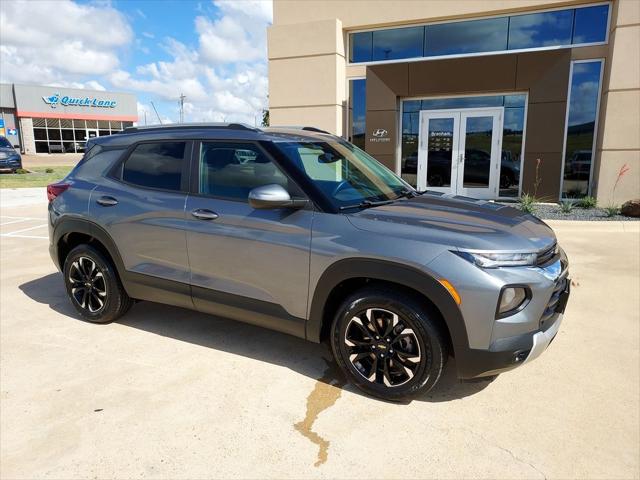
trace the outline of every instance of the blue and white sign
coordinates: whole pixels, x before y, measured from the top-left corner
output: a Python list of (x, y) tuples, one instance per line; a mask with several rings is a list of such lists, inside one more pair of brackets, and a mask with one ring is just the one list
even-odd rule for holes
[(17, 129), (13, 128), (10, 128), (7, 130), (7, 134), (10, 135), (17, 135)]
[(108, 108), (115, 108), (117, 102), (114, 100), (103, 100), (93, 97), (81, 97), (61, 96), (58, 92), (53, 95), (42, 97), (43, 101), (52, 108), (56, 108), (58, 105), (67, 106), (89, 107)]

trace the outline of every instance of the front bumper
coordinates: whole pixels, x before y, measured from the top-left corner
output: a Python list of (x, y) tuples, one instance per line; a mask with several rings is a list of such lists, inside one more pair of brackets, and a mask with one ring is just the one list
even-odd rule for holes
[(558, 333), (563, 317), (564, 311), (570, 295), (570, 279), (565, 276), (557, 281), (562, 283), (562, 290), (558, 292), (557, 299), (552, 296), (553, 310), (550, 315), (546, 312), (540, 322), (540, 328), (535, 331), (511, 337), (495, 340), (487, 350), (475, 349), (466, 349), (459, 352), (456, 357), (458, 378), (467, 379), (494, 375), (508, 371), (532, 361), (539, 357), (548, 347)]

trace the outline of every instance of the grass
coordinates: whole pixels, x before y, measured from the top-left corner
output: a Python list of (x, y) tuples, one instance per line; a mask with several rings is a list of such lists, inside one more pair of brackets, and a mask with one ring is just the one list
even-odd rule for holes
[(558, 204), (562, 213), (567, 214), (571, 213), (573, 211), (574, 205), (571, 201), (563, 201)]
[(579, 200), (577, 204), (579, 208), (587, 209), (591, 209), (596, 207), (597, 205), (597, 200), (595, 197), (591, 196), (586, 196)]
[(519, 202), (519, 206), (521, 210), (527, 213), (533, 214), (536, 210), (535, 204), (537, 201), (535, 197), (527, 193), (521, 196), (521, 198)]
[(38, 187), (43, 187), (61, 180), (68, 174), (72, 167), (70, 166), (58, 166), (56, 167), (34, 167), (30, 170), (34, 173), (0, 174), (0, 188), (15, 188)]
[(618, 215), (620, 212), (620, 207), (613, 205), (611, 205), (603, 208), (604, 212), (607, 217), (612, 217)]

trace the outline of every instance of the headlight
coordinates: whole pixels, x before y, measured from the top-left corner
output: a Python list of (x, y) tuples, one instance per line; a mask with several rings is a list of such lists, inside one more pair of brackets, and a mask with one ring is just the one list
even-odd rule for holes
[(498, 253), (490, 252), (454, 251), (454, 253), (482, 268), (491, 268), (515, 266), (530, 266), (535, 264), (537, 256), (536, 252), (529, 252), (525, 253), (517, 252)]
[(9, 157), (9, 154), (5, 152), (0, 152), (0, 159), (5, 159)]

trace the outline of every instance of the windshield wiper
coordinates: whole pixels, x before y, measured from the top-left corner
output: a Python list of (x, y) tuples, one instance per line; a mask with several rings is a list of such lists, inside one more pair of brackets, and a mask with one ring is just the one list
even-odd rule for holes
[(340, 206), (339, 209), (340, 211), (355, 208), (370, 208), (389, 204), (394, 202), (394, 200), (387, 200), (375, 201), (365, 200), (357, 204), (348, 205)]

